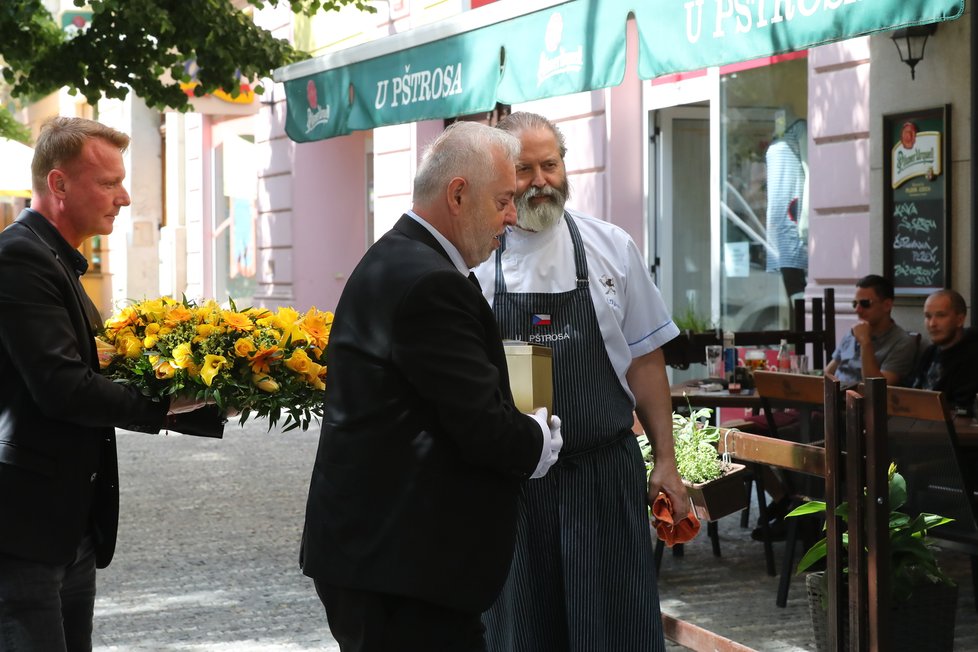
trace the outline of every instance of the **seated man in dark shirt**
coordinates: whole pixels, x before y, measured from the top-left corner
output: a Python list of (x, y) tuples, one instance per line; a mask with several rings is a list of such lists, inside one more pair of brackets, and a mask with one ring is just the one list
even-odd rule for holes
[(949, 403), (954, 408), (967, 410), (971, 414), (978, 387), (978, 333), (971, 329), (964, 329), (967, 308), (964, 300), (958, 292), (947, 289), (931, 293), (924, 305), (924, 319), (926, 328), (932, 344), (922, 352), (913, 377), (912, 387), (945, 392)]

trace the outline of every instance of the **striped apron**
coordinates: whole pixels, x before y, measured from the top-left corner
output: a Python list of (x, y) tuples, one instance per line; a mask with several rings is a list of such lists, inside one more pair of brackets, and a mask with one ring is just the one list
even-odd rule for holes
[(514, 561), (501, 595), (483, 618), (489, 652), (661, 652), (664, 648), (648, 517), (644, 464), (633, 432), (632, 402), (622, 387), (607, 354), (589, 290), (586, 255), (577, 226), (567, 213), (563, 214), (572, 238), (577, 280), (576, 289), (561, 293), (507, 293), (499, 251), (496, 255), (494, 311), (503, 337), (542, 343), (552, 347), (554, 370), (554, 411), (561, 419), (564, 443), (558, 463), (542, 478), (523, 482)]

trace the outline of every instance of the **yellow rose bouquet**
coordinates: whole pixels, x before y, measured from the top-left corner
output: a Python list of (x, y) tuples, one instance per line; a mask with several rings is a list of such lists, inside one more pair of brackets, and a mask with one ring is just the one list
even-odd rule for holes
[(272, 427), (285, 414), (284, 429), (308, 428), (313, 416), (321, 418), (326, 373), (325, 355), (333, 314), (312, 308), (303, 314), (291, 308), (280, 308), (274, 312), (260, 308), (237, 309), (232, 301), (226, 310), (212, 300), (200, 304), (163, 297), (129, 305), (106, 321), (103, 331), (96, 341), (102, 373), (116, 382), (136, 387), (145, 395), (156, 398), (177, 394), (214, 401), (220, 409), (238, 411), (242, 424), (252, 415), (268, 418)]

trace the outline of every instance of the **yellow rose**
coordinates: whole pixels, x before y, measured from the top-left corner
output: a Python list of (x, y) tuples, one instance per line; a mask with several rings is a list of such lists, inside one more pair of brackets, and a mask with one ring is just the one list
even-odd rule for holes
[(140, 356), (143, 350), (142, 341), (135, 335), (128, 333), (117, 339), (117, 350), (128, 358), (136, 358)]
[(304, 376), (310, 373), (310, 365), (315, 364), (310, 359), (304, 350), (300, 348), (295, 350), (289, 358), (285, 360), (285, 365), (296, 373)]
[(178, 368), (190, 369), (194, 365), (193, 356), (190, 343), (181, 343), (172, 349), (173, 364)]
[(234, 345), (234, 352), (237, 357), (247, 357), (256, 350), (253, 340), (250, 338), (239, 338)]
[(165, 360), (153, 365), (156, 378), (161, 379), (169, 379), (174, 377), (176, 369), (169, 362)]
[(105, 327), (109, 330), (118, 331), (128, 326), (133, 326), (140, 323), (140, 318), (136, 308), (132, 306), (128, 306), (115, 315), (106, 320)]
[(143, 339), (143, 344), (144, 348), (149, 349), (153, 348), (158, 341), (160, 332), (160, 325), (157, 323), (149, 323), (145, 329), (145, 335)]
[(227, 359), (223, 356), (209, 354), (205, 356), (203, 366), (200, 371), (200, 375), (206, 385), (210, 387), (216, 374), (225, 366)]
[(258, 389), (269, 393), (273, 393), (279, 391), (279, 386), (277, 382), (269, 376), (257, 373), (252, 375), (252, 381)]

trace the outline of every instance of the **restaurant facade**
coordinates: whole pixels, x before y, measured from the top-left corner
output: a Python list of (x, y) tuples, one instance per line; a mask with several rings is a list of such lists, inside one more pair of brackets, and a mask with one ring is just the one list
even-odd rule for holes
[[(722, 0), (635, 4), (617, 0), (499, 0), (478, 8), (459, 0), (429, 6), (406, 0), (379, 5), (375, 15), (348, 11), (306, 19), (279, 8), (257, 12), (256, 21), (318, 56), (280, 70), (248, 115), (194, 114), (165, 116), (166, 212), (185, 240), (181, 250), (163, 241), (160, 257), (173, 287), (186, 286), (188, 295), (225, 297), (261, 305), (333, 308), (352, 269), (365, 251), (411, 204), (411, 182), (424, 148), (453, 118), (492, 122), (508, 111), (536, 111), (554, 120), (567, 136), (571, 207), (620, 225), (639, 243), (676, 319), (735, 330), (786, 327), (791, 297), (821, 296), (823, 287), (836, 287), (840, 333), (844, 333), (855, 280), (867, 273), (886, 273), (898, 282), (897, 321), (910, 330), (923, 330), (920, 305), (929, 290), (950, 285), (974, 304), (974, 239), (971, 11), (962, 1), (838, 0)], [(893, 28), (935, 25), (913, 74), (893, 42)], [(907, 122), (915, 133), (914, 141), (900, 139)]]

